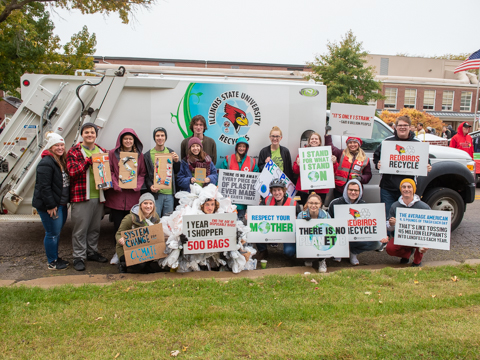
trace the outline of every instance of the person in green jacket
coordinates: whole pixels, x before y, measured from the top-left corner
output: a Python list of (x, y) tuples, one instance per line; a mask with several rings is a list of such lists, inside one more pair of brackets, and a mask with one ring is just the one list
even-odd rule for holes
[[(256, 163), (255, 159), (247, 155), (249, 147), (249, 143), (245, 137), (240, 137), (237, 141), (235, 148), (235, 153), (227, 156), (219, 168), (220, 169), (226, 169), (239, 171), (252, 172), (259, 172), (259, 169)], [(237, 216), (239, 220), (243, 220), (246, 213), (247, 205), (241, 204), (237, 204)]]

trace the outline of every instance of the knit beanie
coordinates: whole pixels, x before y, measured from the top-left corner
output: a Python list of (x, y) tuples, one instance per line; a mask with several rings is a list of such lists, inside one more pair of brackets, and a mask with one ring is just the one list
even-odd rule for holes
[(188, 145), (189, 150), (193, 144), (197, 144), (201, 146), (202, 150), (203, 148), (203, 146), (201, 140), (196, 137), (193, 137), (189, 140)]
[(160, 127), (158, 127), (154, 129), (153, 134), (153, 139), (155, 140), (156, 133), (159, 131), (160, 131), (164, 132), (165, 136), (165, 140), (167, 140), (167, 133), (165, 129), (166, 128)]
[(85, 128), (93, 127), (96, 133), (97, 136), (98, 134), (98, 127), (94, 124), (90, 122), (88, 122), (83, 124), (80, 131), (80, 135), (82, 134)]
[(361, 145), (362, 147), (362, 140), (360, 138), (354, 137), (348, 137), (346, 141), (347, 146), (350, 141), (354, 141), (358, 143), (360, 147)]
[(400, 190), (401, 192), (401, 188), (403, 184), (407, 182), (411, 184), (413, 188), (413, 192), (416, 193), (416, 185), (414, 180), (409, 178), (406, 178), (402, 180), (400, 184)]
[(155, 198), (154, 197), (151, 193), (147, 192), (142, 195), (141, 196), (139, 199), (139, 205), (141, 205), (144, 201), (148, 200), (154, 202), (155, 202)]
[(65, 142), (62, 136), (56, 133), (51, 133), (47, 135), (47, 143), (45, 147), (45, 149), (49, 149), (54, 145), (60, 143), (65, 144)]

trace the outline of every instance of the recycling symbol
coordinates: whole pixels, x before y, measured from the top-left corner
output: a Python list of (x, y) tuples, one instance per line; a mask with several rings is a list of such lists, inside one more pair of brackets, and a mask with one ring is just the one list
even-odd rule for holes
[(365, 208), (364, 208), (360, 210), (361, 218), (369, 218), (371, 215), (369, 209)]

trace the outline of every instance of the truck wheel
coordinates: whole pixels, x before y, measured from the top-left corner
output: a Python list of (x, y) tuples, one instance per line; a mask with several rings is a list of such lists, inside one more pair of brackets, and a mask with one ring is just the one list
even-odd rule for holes
[(422, 200), (430, 206), (432, 210), (436, 210), (449, 211), (452, 213), (451, 222), (451, 231), (455, 230), (460, 224), (463, 218), (465, 206), (462, 197), (455, 191), (451, 189), (447, 188), (438, 187), (433, 189), (426, 194)]

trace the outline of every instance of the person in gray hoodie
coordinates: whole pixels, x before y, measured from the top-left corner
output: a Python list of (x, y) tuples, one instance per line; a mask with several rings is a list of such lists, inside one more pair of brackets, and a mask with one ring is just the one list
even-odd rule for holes
[[(360, 204), (366, 202), (362, 199), (363, 195), (363, 190), (360, 182), (356, 179), (348, 180), (343, 192), (343, 196), (335, 199), (330, 202), (328, 210), (331, 217), (334, 218), (334, 206), (337, 205)], [(384, 250), (381, 241), (360, 241), (358, 242), (350, 242), (349, 246), (350, 250), (350, 263), (353, 265), (360, 265), (356, 256), (363, 252), (377, 250)], [(340, 262), (341, 258), (335, 258), (334, 261)]]

